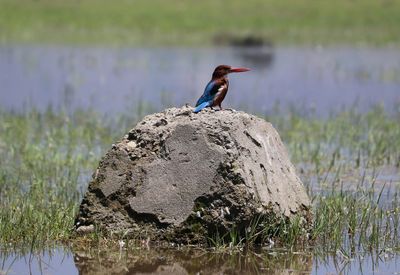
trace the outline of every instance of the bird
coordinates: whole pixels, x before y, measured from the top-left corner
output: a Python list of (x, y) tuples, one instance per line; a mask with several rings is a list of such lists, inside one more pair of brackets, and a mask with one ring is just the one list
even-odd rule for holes
[(204, 91), (202, 95), (198, 100), (195, 107), (196, 107), (193, 112), (196, 113), (200, 112), (203, 109), (207, 107), (213, 107), (218, 106), (222, 110), (221, 104), (225, 97), (228, 91), (229, 83), (227, 76), (230, 73), (234, 73), (250, 71), (251, 70), (247, 68), (237, 67), (233, 67), (226, 65), (220, 65), (215, 68), (210, 81), (206, 86)]

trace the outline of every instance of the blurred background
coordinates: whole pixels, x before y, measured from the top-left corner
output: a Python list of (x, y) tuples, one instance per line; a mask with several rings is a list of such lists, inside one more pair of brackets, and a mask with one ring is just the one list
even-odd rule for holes
[(224, 106), (264, 115), (289, 108), (310, 115), (326, 116), (344, 109), (356, 109), (363, 112), (378, 104), (382, 105), (389, 112), (397, 109), (400, 103), (400, 53), (399, 48), (400, 2), (392, 0), (349, 0), (327, 1), (299, 0), (200, 1), (88, 0), (0, 0), (0, 109), (22, 111), (32, 108), (44, 110), (50, 107), (57, 110), (91, 109), (101, 113), (116, 114), (136, 112), (147, 113), (187, 103), (193, 105), (201, 94), (215, 66), (222, 64), (252, 67), (251, 73), (232, 75), (229, 95)]

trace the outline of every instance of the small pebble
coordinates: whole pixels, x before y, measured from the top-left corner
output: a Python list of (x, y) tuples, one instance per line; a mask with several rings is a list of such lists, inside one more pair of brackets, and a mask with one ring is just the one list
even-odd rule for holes
[(94, 232), (94, 225), (90, 225), (86, 226), (81, 226), (76, 229), (76, 232), (80, 234), (86, 234)]

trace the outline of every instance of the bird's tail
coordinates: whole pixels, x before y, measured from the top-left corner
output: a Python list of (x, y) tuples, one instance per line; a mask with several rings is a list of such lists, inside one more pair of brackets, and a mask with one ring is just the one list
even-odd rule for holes
[(210, 104), (209, 102), (203, 102), (203, 103), (199, 105), (195, 108), (193, 112), (196, 113), (200, 112), (201, 110), (211, 105)]

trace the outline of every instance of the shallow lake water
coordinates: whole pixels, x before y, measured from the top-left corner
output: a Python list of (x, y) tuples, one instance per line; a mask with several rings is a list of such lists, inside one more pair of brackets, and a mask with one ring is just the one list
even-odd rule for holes
[(134, 112), (137, 105), (144, 102), (153, 107), (153, 112), (171, 106), (181, 106), (186, 103), (193, 105), (201, 94), (215, 66), (219, 64), (251, 67), (251, 72), (230, 75), (230, 90), (223, 106), (260, 113), (269, 113), (278, 103), (281, 108), (292, 107), (306, 112), (311, 111), (319, 115), (355, 106), (362, 111), (374, 105), (383, 103), (388, 111), (400, 106), (400, 50), (388, 48), (316, 47), (242, 48), (118, 48), (42, 46), (0, 46), (0, 109), (25, 110), (33, 106), (42, 110), (48, 107), (73, 109), (89, 107), (106, 114)]
[[(383, 104), (388, 113), (400, 107), (400, 50), (388, 48), (314, 47), (250, 48), (107, 48), (8, 45), (0, 47), (0, 109), (6, 110), (25, 111), (33, 107), (43, 111), (48, 107), (70, 111), (80, 108), (91, 108), (103, 114), (114, 115), (136, 112), (139, 106), (147, 108), (146, 112), (159, 111), (166, 107), (180, 106), (186, 103), (193, 105), (201, 94), (215, 66), (221, 64), (251, 67), (251, 72), (231, 75), (229, 93), (223, 106), (262, 114), (273, 112), (277, 105), (280, 109), (293, 108), (305, 113), (322, 116), (345, 109), (354, 108), (362, 112), (378, 104)], [(377, 254), (363, 255), (348, 258), (341, 254), (317, 256), (315, 252), (292, 253), (280, 251), (269, 251), (230, 253), (221, 254), (197, 249), (184, 249), (162, 250), (155, 248), (127, 252), (123, 250), (114, 252), (74, 252), (67, 248), (59, 247), (37, 254), (0, 252), (0, 275), (7, 274), (322, 274), (400, 274), (400, 256), (390, 251), (381, 251)], [(394, 187), (400, 185), (399, 169), (390, 167), (378, 175), (376, 187), (378, 192), (384, 184), (389, 183)], [(313, 185), (317, 180), (311, 177), (309, 181), (314, 192), (321, 192), (325, 186)], [(388, 190), (385, 202), (393, 200)]]
[(0, 253), (1, 259), (0, 274), (58, 274), (141, 274), (350, 274), (400, 274), (400, 257), (388, 252), (383, 252), (378, 255), (365, 255), (347, 259), (338, 253), (337, 255), (320, 257), (307, 252), (287, 252), (279, 251), (239, 252), (223, 253), (209, 252), (199, 249), (140, 249), (128, 252), (124, 250), (114, 252), (110, 251), (74, 252), (60, 248), (36, 254), (17, 255)]

